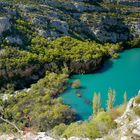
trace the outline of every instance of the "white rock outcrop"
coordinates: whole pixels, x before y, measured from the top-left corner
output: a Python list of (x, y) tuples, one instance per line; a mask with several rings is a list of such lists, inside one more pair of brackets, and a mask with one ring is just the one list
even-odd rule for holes
[(57, 29), (59, 31), (65, 34), (66, 35), (68, 35), (69, 25), (68, 26), (67, 22), (59, 20), (54, 20), (50, 21), (50, 26)]
[[(95, 140), (106, 140), (110, 139), (117, 140), (140, 140), (140, 116), (136, 115), (134, 111), (135, 106), (136, 107), (140, 107), (139, 104), (140, 106), (140, 104), (135, 103), (135, 98), (133, 98), (128, 102), (127, 107), (125, 111), (122, 116), (116, 119), (115, 121), (117, 124), (117, 128), (113, 130), (110, 131), (108, 135), (100, 139), (100, 138)], [(139, 94), (138, 96), (140, 96)]]
[(10, 21), (9, 22), (10, 18), (8, 17), (0, 17), (0, 35), (5, 31), (9, 30), (11, 26)]
[(14, 37), (10, 36), (9, 36), (5, 38), (7, 42), (7, 43), (14, 44), (22, 45), (23, 43), (23, 42), (19, 36)]

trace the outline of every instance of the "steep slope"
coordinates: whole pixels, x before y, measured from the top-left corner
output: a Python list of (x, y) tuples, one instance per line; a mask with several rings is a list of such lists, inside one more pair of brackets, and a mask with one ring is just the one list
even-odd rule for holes
[(98, 140), (106, 140), (110, 139), (121, 140), (139, 140), (140, 138), (140, 95), (137, 95), (139, 96), (133, 98), (129, 101), (126, 109), (122, 116), (116, 119), (115, 122), (116, 122), (118, 126), (117, 125), (117, 129), (111, 130), (109, 134), (103, 138), (97, 139)]

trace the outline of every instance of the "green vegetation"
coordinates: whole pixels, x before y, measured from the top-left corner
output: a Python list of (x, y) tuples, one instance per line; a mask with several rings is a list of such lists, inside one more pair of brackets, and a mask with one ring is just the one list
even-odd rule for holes
[[(67, 80), (69, 76), (73, 71), (73, 69), (69, 67), (72, 62), (85, 64), (90, 61), (94, 61), (96, 66), (97, 61), (106, 58), (117, 58), (118, 56), (117, 52), (121, 50), (121, 46), (118, 44), (101, 43), (86, 39), (81, 35), (84, 32), (80, 32), (81, 29), (74, 29), (73, 25), (79, 26), (80, 22), (79, 21), (82, 16), (77, 19), (73, 18), (71, 14), (67, 14), (68, 17), (65, 20), (65, 10), (60, 12), (60, 7), (56, 10), (58, 10), (57, 16), (61, 15), (61, 20), (67, 22), (71, 28), (69, 32), (71, 36), (65, 36), (50, 40), (42, 36), (38, 35), (38, 30), (43, 30), (44, 26), (37, 29), (31, 22), (34, 17), (39, 16), (38, 13), (49, 16), (48, 12), (49, 10), (53, 11), (53, 7), (41, 8), (44, 10), (36, 12), (34, 16), (26, 11), (23, 6), (20, 11), (14, 3), (34, 4), (38, 4), (39, 0), (16, 0), (5, 0), (14, 4), (13, 9), (16, 9), (17, 14), (12, 16), (11, 23), (11, 30), (4, 32), (0, 40), (0, 116), (14, 123), (23, 131), (26, 127), (36, 131), (46, 131), (52, 129), (52, 132), (59, 136), (66, 137), (75, 136), (88, 137), (92, 139), (102, 136), (107, 133), (110, 129), (115, 127), (114, 119), (123, 113), (126, 106), (122, 105), (117, 108), (113, 108), (115, 97), (115, 91), (109, 88), (107, 106), (107, 113), (101, 108), (100, 93), (94, 94), (93, 103), (93, 116), (90, 120), (83, 122), (74, 122), (75, 118), (75, 113), (68, 105), (63, 104), (63, 100), (59, 96), (67, 87)], [(140, 13), (130, 12), (131, 7), (127, 7), (125, 6), (106, 3), (102, 3), (97, 5), (103, 7), (106, 9), (110, 8), (110, 12), (100, 12), (100, 16), (122, 17), (129, 21), (123, 13), (124, 11), (128, 12), (129, 16), (138, 18)], [(17, 131), (11, 126), (0, 119), (0, 131), (5, 132)], [(132, 47), (139, 47), (140, 42), (140, 38), (134, 38), (129, 40), (126, 44)], [(10, 42), (6, 37), (9, 36), (13, 37), (17, 36), (22, 40), (21, 44)], [(74, 88), (80, 88), (80, 81), (76, 80), (70, 85)], [(24, 88), (30, 85), (32, 86), (28, 89), (15, 92), (15, 90)], [(96, 16), (98, 21), (99, 16), (97, 12), (91, 13), (91, 17)], [(137, 107), (133, 109), (137, 115), (140, 115), (140, 111)], [(124, 93), (124, 105), (127, 101), (127, 97)], [(140, 98), (136, 97), (136, 103), (140, 103)], [(82, 96), (79, 91), (76, 95), (80, 98)], [(1, 12), (1, 16), (6, 16), (5, 12)], [(54, 32), (58, 29), (51, 27)], [(8, 11), (7, 7), (4, 11)], [(26, 12), (22, 12), (23, 8)], [(93, 40), (93, 37), (89, 38)], [(9, 8), (9, 13), (11, 12)]]
[(103, 136), (105, 134), (109, 131), (110, 128), (114, 128), (115, 126), (115, 124), (113, 120), (109, 114), (110, 113), (105, 112), (101, 112), (96, 115), (98, 116), (95, 116), (92, 120), (85, 122), (80, 123), (80, 122), (73, 123), (68, 126), (63, 124), (62, 124), (58, 126), (54, 127), (53, 132), (54, 133), (57, 135), (64, 137), (76, 136), (81, 137), (88, 137), (92, 139)]
[(100, 97), (100, 93), (96, 94), (97, 93), (94, 93), (93, 102), (93, 114), (95, 115), (101, 111), (101, 104)]
[(140, 104), (140, 95), (139, 95), (135, 98), (135, 102), (138, 104)]
[[(4, 33), (3, 36), (5, 37), (8, 35), (14, 35), (19, 36), (22, 40), (24, 44), (18, 45), (20, 44), (11, 43), (6, 39), (2, 39), (0, 46), (0, 88), (1, 98), (4, 93), (9, 99), (2, 101), (2, 112), (3, 117), (11, 122), (16, 123), (19, 128), (23, 130), (27, 127), (30, 127), (38, 131), (45, 131), (54, 127), (62, 123), (68, 124), (75, 120), (75, 113), (67, 106), (63, 104), (62, 99), (58, 98), (59, 94), (65, 90), (66, 86), (66, 82), (69, 75), (72, 71), (68, 65), (72, 62), (76, 62), (85, 63), (91, 60), (96, 61), (104, 57), (109, 57), (113, 56), (111, 52), (116, 52), (120, 50), (120, 46), (117, 44), (101, 44), (91, 41), (86, 40), (84, 41), (80, 40), (67, 36), (63, 37), (50, 41), (43, 37), (38, 35), (35, 29), (34, 25), (19, 16), (13, 18), (12, 30)], [(1, 131), (8, 131), (11, 129), (13, 130), (10, 125), (0, 120), (0, 125)], [(24, 88), (25, 86), (37, 81), (41, 77), (45, 77), (34, 84), (33, 84), (29, 90), (25, 90), (14, 93), (16, 89)], [(74, 84), (73, 82), (73, 87), (78, 88), (80, 87), (80, 82), (76, 80)], [(87, 129), (92, 128), (91, 124), (89, 124)], [(94, 133), (91, 137), (94, 137), (98, 134)], [(90, 135), (89, 129), (86, 135)], [(95, 124), (94, 128), (98, 131)], [(28, 118), (32, 118), (31, 119), (30, 123)], [(78, 93), (77, 96), (82, 97)]]
[(107, 108), (107, 109), (109, 112), (111, 108), (112, 110), (115, 100), (116, 93), (115, 90), (109, 89), (108, 94)]
[(133, 112), (134, 111), (136, 115), (140, 116), (140, 107), (138, 106), (137, 106), (133, 108)]
[[(51, 67), (47, 68), (47, 70), (55, 72), (57, 72), (61, 71), (65, 64), (69, 66), (70, 62), (79, 62), (85, 63), (90, 60), (96, 60), (101, 58), (105, 56), (111, 56), (110, 51), (111, 50), (117, 52), (120, 48), (120, 47), (117, 43), (116, 45), (112, 44), (99, 44), (95, 42), (91, 41), (81, 41), (67, 36), (56, 39), (53, 41), (49, 41), (45, 38), (37, 35), (36, 31), (35, 33), (35, 28), (31, 23), (24, 20), (20, 18), (16, 18), (13, 22), (14, 22), (12, 29), (14, 30), (8, 33), (9, 34), (16, 34), (16, 35), (21, 37), (24, 43), (21, 45), (13, 44), (6, 41), (8, 40), (3, 40), (0, 45), (0, 59), (1, 63), (0, 68), (0, 87), (2, 87), (9, 83), (12, 84), (14, 83), (15, 87), (19, 88), (23, 87), (28, 83), (29, 85), (30, 81), (35, 81), (32, 77), (34, 74), (40, 77), (41, 76), (45, 73), (46, 69), (45, 70), (45, 66), (46, 62), (48, 64), (53, 63)], [(38, 74), (38, 70), (42, 70), (42, 74)], [(21, 81), (23, 82), (18, 82)]]
[[(114, 121), (116, 118), (122, 115), (126, 107), (125, 104), (122, 105), (115, 108), (113, 107), (113, 103), (115, 99), (115, 91), (111, 89), (109, 89), (108, 94), (109, 94), (108, 98), (108, 102), (110, 100), (111, 107), (109, 110), (105, 111), (101, 108), (100, 97), (100, 93), (94, 93), (93, 102), (93, 113), (92, 117), (88, 120), (83, 122), (76, 122), (72, 123), (69, 125), (61, 124), (57, 126), (55, 126), (52, 130), (53, 135), (58, 135), (62, 137), (69, 137), (74, 136), (81, 137), (85, 138), (84, 137), (92, 139), (98, 138), (103, 136), (108, 133), (110, 129), (112, 129), (116, 127), (116, 123)], [(126, 94), (127, 93), (123, 94), (126, 95)]]
[[(4, 118), (7, 119), (12, 122), (16, 123), (16, 124), (19, 128), (23, 130), (25, 127), (29, 127), (29, 124), (28, 117), (32, 118), (30, 123), (30, 127), (38, 131), (45, 131), (52, 128), (57, 125), (61, 123), (65, 123), (67, 124), (71, 122), (75, 119), (74, 116), (74, 112), (67, 106), (63, 104), (61, 100), (58, 99), (60, 98), (56, 98), (59, 94), (59, 93), (64, 91), (65, 90), (65, 86), (67, 79), (67, 75), (65, 74), (59, 74), (47, 72), (45, 77), (37, 82), (36, 84), (33, 84), (31, 88), (27, 91), (20, 91), (9, 99), (4, 101), (2, 107), (3, 107), (3, 111), (1, 112)], [(2, 123), (1, 121), (0, 126), (2, 132), (6, 129), (5, 126), (8, 127), (4, 122)]]

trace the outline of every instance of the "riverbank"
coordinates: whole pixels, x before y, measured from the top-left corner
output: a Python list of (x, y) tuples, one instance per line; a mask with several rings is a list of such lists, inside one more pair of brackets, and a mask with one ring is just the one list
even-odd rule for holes
[(71, 82), (75, 81), (75, 80), (79, 79), (82, 87), (77, 90), (81, 93), (81, 98), (77, 97), (76, 93), (77, 89), (74, 89), (70, 87), (63, 93), (65, 94), (61, 94), (61, 96), (66, 104), (70, 105), (73, 109), (77, 111), (77, 114), (81, 115), (80, 116), (79, 118), (85, 120), (92, 114), (92, 105), (86, 103), (85, 100), (87, 100), (92, 103), (93, 96), (95, 91), (96, 93), (100, 92), (101, 96), (102, 107), (105, 109), (106, 107), (106, 103), (108, 96), (108, 91), (110, 87), (116, 91), (116, 100), (114, 106), (116, 106), (122, 104), (125, 91), (127, 94), (127, 98), (129, 99), (131, 98), (138, 92), (140, 85), (139, 86), (140, 80), (138, 76), (139, 75), (140, 63), (140, 48), (133, 48), (135, 49), (125, 50), (120, 53), (120, 58), (118, 59), (110, 59), (106, 61), (103, 65), (101, 69), (92, 74), (79, 74), (71, 76), (70, 81)]

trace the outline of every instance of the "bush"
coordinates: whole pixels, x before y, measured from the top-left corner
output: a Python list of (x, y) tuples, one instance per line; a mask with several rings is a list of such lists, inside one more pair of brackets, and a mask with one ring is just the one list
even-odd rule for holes
[(68, 126), (63, 123), (59, 125), (54, 127), (52, 131), (52, 133), (53, 133), (58, 136), (61, 136), (67, 128)]
[(133, 108), (133, 112), (134, 111), (136, 115), (140, 116), (140, 107), (137, 106)]
[(135, 102), (138, 104), (140, 104), (140, 95), (139, 95), (135, 98)]

